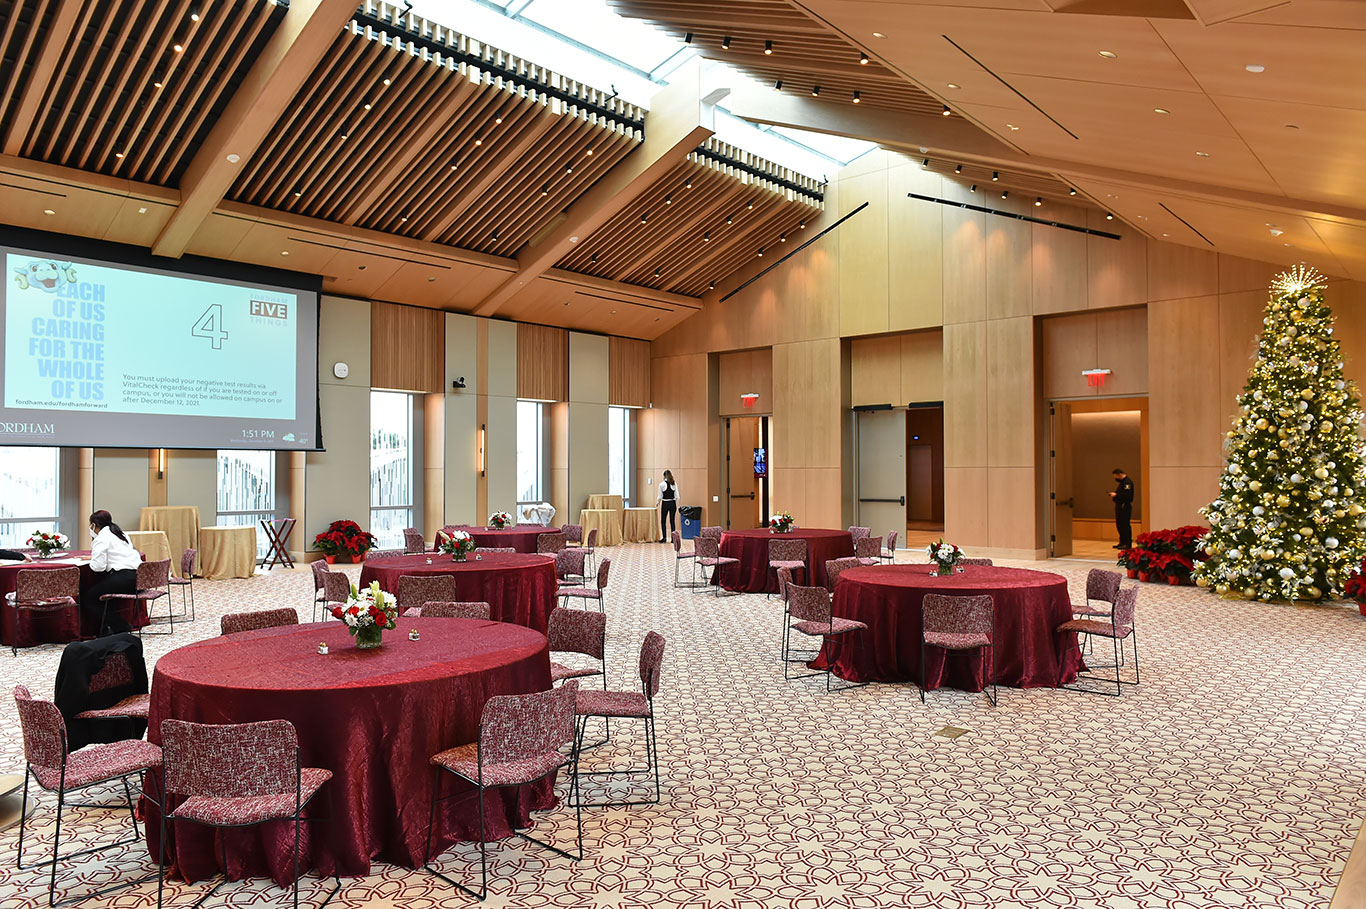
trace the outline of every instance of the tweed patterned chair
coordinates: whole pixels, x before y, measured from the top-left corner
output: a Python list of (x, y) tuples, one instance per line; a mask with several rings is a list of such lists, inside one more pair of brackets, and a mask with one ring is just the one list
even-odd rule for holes
[[(7, 597), (16, 612), (16, 624), (19, 612), (51, 614), (69, 612), (73, 618), (77, 615), (77, 605), (79, 594), (80, 570), (75, 566), (67, 568), (45, 569), (21, 569), (16, 572), (15, 591)], [(17, 642), (12, 647), (12, 654), (17, 656)]]
[[(162, 766), (162, 749), (141, 739), (127, 739), (105, 744), (96, 744), (68, 753), (66, 727), (60, 711), (53, 702), (33, 698), (23, 685), (14, 687), (13, 693), (20, 722), (26, 763), (16, 864), (22, 870), (49, 865), (48, 890), (50, 906), (66, 905), (133, 886), (152, 879), (153, 875), (109, 885), (78, 896), (56, 901), (55, 894), (59, 861), (105, 849), (141, 842), (129, 780)], [(71, 794), (89, 787), (114, 782), (121, 782), (132, 830), (128, 838), (61, 855), (62, 816)], [(25, 866), (22, 861), (30, 778), (40, 787), (56, 795), (56, 821), (51, 857)]]
[(491, 607), (489, 603), (472, 601), (464, 602), (429, 601), (419, 607), (407, 610), (403, 614), (407, 616), (413, 616), (447, 618), (463, 618), (487, 620), (491, 620)]
[(780, 632), (780, 659), (785, 659), (788, 619), (786, 606), (788, 597), (788, 591), (793, 582), (791, 571), (786, 568), (779, 568), (776, 573), (777, 577), (778, 595), (783, 606), (782, 619), (782, 624)]
[(570, 524), (566, 523), (561, 526), (560, 531), (565, 534), (567, 543), (584, 543), (583, 524)]
[[(100, 629), (104, 628), (108, 610), (112, 603), (117, 607), (130, 604), (130, 625), (136, 617), (137, 604), (141, 601), (147, 602), (150, 617), (152, 603), (165, 596), (168, 601), (167, 632), (153, 632), (159, 634), (172, 634), (174, 630), (174, 615), (169, 608), (169, 595), (170, 559), (153, 562), (141, 562), (137, 568), (136, 591), (130, 594), (112, 593), (102, 595), (100, 599), (104, 606)], [(162, 624), (153, 619), (152, 624)], [(138, 634), (144, 633), (139, 627)]]
[(557, 590), (557, 597), (563, 599), (576, 598), (597, 601), (599, 607), (599, 611), (605, 613), (605, 590), (608, 584), (611, 559), (604, 558), (598, 566), (596, 581), (596, 586), (591, 587), (587, 586), (565, 587)]
[(775, 536), (768, 541), (768, 562), (769, 568), (774, 570), (787, 569), (791, 572), (802, 571), (804, 581), (807, 570), (808, 549), (806, 540), (785, 538)]
[(861, 566), (872, 566), (882, 564), (882, 539), (870, 536), (858, 540), (855, 544), (855, 558)]
[(597, 675), (602, 677), (604, 690), (606, 690), (605, 651), (605, 639), (606, 619), (605, 613), (595, 613), (590, 611), (555, 607), (549, 617), (547, 635), (551, 653), (572, 653), (587, 656), (598, 661), (600, 665), (595, 667), (570, 667), (551, 660), (551, 683)]
[(194, 564), (197, 557), (197, 549), (187, 548), (182, 551), (181, 566), (181, 576), (171, 575), (168, 579), (169, 585), (180, 589), (182, 593), (182, 609), (178, 617), (185, 621), (190, 622), (194, 621), (194, 605), (192, 580), (194, 571)]
[(994, 599), (989, 595), (965, 596), (948, 596), (928, 593), (924, 598), (922, 609), (921, 672), (921, 699), (924, 704), (928, 672), (926, 660), (927, 647), (933, 647), (948, 651), (962, 651), (986, 648), (991, 650), (991, 679), (992, 691), (989, 698), (994, 707), (997, 703)]
[[(698, 587), (696, 580), (696, 553), (692, 551), (683, 551), (681, 537), (678, 531), (673, 531), (670, 538), (675, 554), (674, 588), (687, 587)], [(681, 564), (687, 560), (692, 567), (692, 579), (685, 585), (681, 580), (679, 573)]]
[(859, 540), (871, 537), (871, 527), (855, 526), (848, 527), (852, 542), (856, 547)]
[(896, 545), (898, 537), (897, 531), (890, 531), (886, 537), (886, 548), (882, 552), (880, 557), (887, 561), (895, 562)]
[(794, 630), (809, 636), (823, 639), (866, 629), (866, 623), (834, 616), (831, 592), (824, 587), (810, 587), (788, 583), (786, 587), (786, 609), (783, 650), (785, 680), (792, 680), (819, 675), (825, 675), (827, 692), (862, 686), (868, 683), (855, 683), (833, 688), (831, 682), (832, 673), (828, 664), (825, 671), (792, 675), (790, 671), (792, 663), (805, 663), (815, 658), (815, 652), (804, 658), (792, 657), (790, 631)]
[[(584, 545), (567, 547), (569, 549), (582, 550), (585, 554), (585, 571), (590, 572), (594, 571), (595, 552), (598, 536), (598, 528), (594, 527), (588, 530), (586, 540), (579, 540)], [(582, 538), (582, 525), (566, 525), (572, 527), (578, 527)], [(574, 542), (571, 536), (568, 541)]]
[(227, 614), (220, 617), (221, 635), (299, 624), (297, 610), (289, 607)]
[[(101, 692), (132, 685), (134, 678), (133, 668), (126, 653), (110, 653), (98, 671), (90, 677), (87, 690), (87, 697), (95, 697)], [(150, 711), (150, 696), (147, 692), (124, 697), (110, 707), (88, 709), (77, 713), (75, 719), (82, 720), (117, 719), (147, 719)]]
[[(491, 696), (484, 704), (477, 741), (440, 752), (429, 760), (438, 771), (431, 809), (423, 868), (442, 880), (481, 901), (488, 890), (488, 837), (485, 827), (485, 792), (490, 789), (527, 785), (542, 779), (567, 766), (571, 768), (570, 799), (575, 807), (577, 830), (576, 855), (518, 830), (514, 834), (574, 861), (582, 860), (582, 799), (578, 797), (577, 751), (575, 729), (575, 711), (578, 683), (572, 680), (559, 687), (529, 694)], [(439, 795), (443, 776), (446, 771), (478, 789), (480, 828), (479, 845), (481, 884), (476, 892), (432, 866), (431, 843), (437, 803), (453, 797), (467, 798), (468, 789), (464, 786), (446, 796)], [(560, 750), (567, 744), (575, 744), (567, 758)]]
[(317, 622), (320, 607), (325, 618), (329, 615), (331, 606), (346, 603), (352, 587), (349, 578), (341, 572), (330, 571), (321, 559), (312, 563), (315, 587), (312, 621)]
[(993, 567), (993, 560), (989, 558), (979, 557), (961, 557), (958, 564), (963, 567)]
[(585, 773), (581, 775), (589, 776), (632, 774), (653, 771), (654, 783), (654, 799), (631, 801), (612, 801), (593, 803), (587, 807), (621, 806), (659, 803), (661, 795), (658, 747), (653, 700), (660, 690), (661, 667), (666, 645), (665, 639), (655, 631), (649, 631), (643, 640), (639, 658), (640, 692), (583, 690), (578, 693), (576, 709), (579, 721), (575, 752), (581, 752), (588, 718), (640, 719), (646, 725), (647, 767)]
[(840, 575), (843, 571), (853, 568), (861, 567), (859, 560), (855, 557), (845, 557), (826, 561), (826, 587), (833, 595)]
[(419, 606), (431, 601), (452, 602), (457, 600), (457, 588), (455, 576), (448, 574), (436, 575), (402, 575), (399, 579), (398, 589), (395, 595), (399, 612), (403, 611), (406, 607)]
[[(721, 556), (719, 552), (719, 536), (698, 536), (694, 541), (695, 564), (702, 572), (703, 586), (712, 585), (714, 597), (720, 595), (720, 579), (722, 570), (730, 565), (740, 564), (737, 558)], [(712, 568), (711, 579), (707, 578), (705, 568)]]
[(403, 532), (405, 544), (404, 551), (407, 554), (420, 554), (427, 551), (427, 544), (425, 538), (422, 533), (415, 528), (405, 528)]
[(397, 558), (410, 554), (404, 549), (371, 549), (365, 555), (365, 560), (370, 561), (376, 561)]
[[(1115, 599), (1121, 587), (1122, 577), (1119, 573), (1101, 569), (1092, 569), (1087, 573), (1085, 603), (1072, 605), (1073, 616), (1108, 617), (1112, 610)], [(1097, 602), (1104, 603), (1104, 608), (1093, 604)]]
[(717, 524), (716, 526), (705, 526), (699, 529), (699, 537), (713, 538), (719, 541), (723, 533), (723, 528)]
[(480, 547), (475, 551), (479, 553), (515, 553), (518, 551), (513, 547)]
[[(321, 820), (303, 816), (306, 808), (333, 775), (328, 769), (301, 767), (296, 727), (285, 719), (226, 725), (208, 725), (168, 719), (160, 725), (164, 752), (164, 787), (168, 806), (176, 806), (162, 813), (158, 867), (164, 870), (168, 827), (188, 823), (217, 828), (238, 828), (270, 822), (294, 822), (293, 873), (293, 907), (299, 904), (299, 865), (300, 823)], [(223, 877), (197, 904), (202, 904), (229, 880), (226, 866)], [(158, 886), (158, 909), (162, 906), (165, 873), (160, 874)], [(338, 878), (320, 905), (325, 905), (341, 887)], [(330, 803), (324, 818), (332, 817)]]
[(536, 551), (538, 554), (553, 555), (564, 549), (567, 544), (567, 536), (562, 532), (540, 533), (537, 538), (537, 547)]
[[(1080, 635), (1112, 639), (1114, 664), (1092, 664), (1089, 669), (1113, 668), (1115, 672), (1114, 678), (1079, 674), (1077, 678), (1115, 685), (1115, 691), (1097, 690), (1074, 685), (1061, 686), (1088, 693), (1121, 696), (1123, 683), (1138, 686), (1140, 682), (1136, 627), (1136, 608), (1139, 588), (1135, 586), (1119, 590), (1115, 595), (1112, 611), (1101, 618), (1075, 618), (1059, 626), (1058, 631), (1070, 638), (1071, 645), (1080, 648)], [(1123, 641), (1132, 640), (1134, 676), (1132, 683), (1122, 678), (1124, 649)]]
[(567, 547), (554, 554), (557, 579), (573, 586), (583, 586), (586, 582), (586, 566), (587, 550), (579, 547)]

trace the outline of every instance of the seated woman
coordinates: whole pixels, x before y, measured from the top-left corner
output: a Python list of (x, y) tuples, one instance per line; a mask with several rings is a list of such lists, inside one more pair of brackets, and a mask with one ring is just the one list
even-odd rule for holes
[(0, 549), (0, 560), (19, 561), (31, 561), (31, 557), (25, 553), (6, 549)]
[[(142, 561), (141, 554), (133, 547), (120, 527), (114, 522), (108, 510), (98, 510), (90, 515), (90, 526), (93, 536), (89, 568), (96, 573), (97, 579), (81, 591), (81, 609), (97, 622), (106, 614), (100, 596), (111, 593), (133, 594), (137, 589), (137, 569)], [(100, 635), (129, 631), (131, 627), (126, 619), (111, 609), (100, 631)]]

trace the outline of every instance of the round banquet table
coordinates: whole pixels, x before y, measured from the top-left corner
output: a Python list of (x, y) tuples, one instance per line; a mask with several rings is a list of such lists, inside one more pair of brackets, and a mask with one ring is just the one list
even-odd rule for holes
[[(867, 623), (868, 629), (830, 638), (811, 667), (823, 669), (829, 659), (835, 674), (850, 681), (921, 682), (920, 647), (922, 601), (927, 593), (964, 596), (984, 594), (993, 595), (996, 623), (998, 684), (1019, 687), (1056, 687), (1075, 679), (1081, 656), (1055, 629), (1073, 617), (1066, 578), (1047, 572), (1002, 567), (968, 566), (964, 573), (932, 578), (929, 564), (858, 567), (841, 573), (834, 595), (834, 615)], [(948, 653), (931, 647), (927, 651), (928, 670), (923, 683), (929, 689), (945, 686), (979, 692), (990, 680), (990, 653), (984, 650)]]
[(824, 586), (826, 577), (825, 561), (855, 555), (851, 534), (846, 530), (796, 528), (785, 534), (773, 534), (766, 528), (753, 529), (724, 531), (721, 538), (720, 555), (739, 559), (739, 564), (726, 567), (720, 571), (720, 582), (726, 589), (754, 593), (777, 592), (776, 572), (768, 568), (768, 542), (775, 538), (807, 540), (808, 561), (813, 577), (808, 580), (794, 574), (794, 582), (807, 586)]
[[(300, 868), (324, 874), (366, 875), (373, 859), (417, 869), (423, 863), (434, 775), (428, 760), (439, 751), (476, 741), (483, 705), (490, 696), (534, 692), (550, 688), (548, 641), (543, 634), (520, 626), (471, 619), (401, 618), (378, 650), (357, 650), (342, 622), (279, 627), (212, 638), (174, 650), (157, 661), (152, 681), (148, 740), (160, 745), (160, 724), (166, 718), (218, 725), (287, 718), (298, 732), (301, 766), (325, 768), (333, 773), (305, 814), (314, 817), (331, 819), (301, 825)], [(293, 823), (274, 822), (252, 827), (221, 831), (231, 878), (268, 875), (284, 887), (293, 880)], [(487, 817), (489, 837), (501, 838), (530, 823), (530, 811), (554, 807), (553, 776), (534, 785), (491, 791)], [(172, 826), (167, 845), (170, 859), (183, 879), (200, 880), (222, 872), (215, 831), (191, 823)], [(437, 813), (433, 855), (456, 840), (476, 840), (479, 829), (477, 793), (469, 786), (464, 794), (443, 802)], [(161, 816), (150, 798), (142, 800), (149, 853), (157, 856)], [(441, 794), (456, 792), (461, 784), (443, 773)], [(156, 783), (148, 781), (143, 792), (158, 798)], [(329, 643), (330, 655), (317, 654), (319, 641)], [(421, 641), (408, 640), (411, 628), (420, 630)]]
[[(30, 610), (18, 610), (4, 598), (16, 589), (18, 571), (28, 569), (57, 569), (75, 566), (80, 569), (80, 586), (82, 590), (97, 579), (89, 564), (90, 551), (68, 550), (50, 559), (36, 559), (28, 563), (14, 562), (0, 564), (0, 643), (6, 646), (27, 647), (43, 643), (64, 643), (84, 637), (95, 637), (99, 631), (97, 618), (88, 616), (77, 608), (75, 617), (70, 611), (37, 612)], [(146, 602), (137, 601), (137, 615), (125, 617), (136, 627), (148, 624)]]
[(470, 533), (478, 548), (513, 548), (519, 553), (533, 554), (537, 552), (537, 542), (540, 534), (558, 532), (560, 528), (533, 524), (518, 524), (502, 530), (462, 525), (457, 525), (442, 529), (460, 530)]
[(367, 561), (361, 571), (359, 584), (363, 587), (378, 579), (383, 590), (397, 595), (400, 577), (408, 575), (452, 574), (456, 580), (458, 601), (489, 602), (493, 620), (523, 625), (545, 633), (550, 613), (556, 605), (557, 579), (554, 560), (551, 556), (517, 553), (476, 553), (459, 563), (444, 553), (417, 554)]

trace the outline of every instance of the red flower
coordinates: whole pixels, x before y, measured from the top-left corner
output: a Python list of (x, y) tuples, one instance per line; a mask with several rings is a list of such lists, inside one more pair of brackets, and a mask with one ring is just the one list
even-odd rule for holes
[(334, 617), (339, 619), (343, 618), (344, 614), (343, 609), (339, 606), (337, 606), (332, 608), (331, 612)]

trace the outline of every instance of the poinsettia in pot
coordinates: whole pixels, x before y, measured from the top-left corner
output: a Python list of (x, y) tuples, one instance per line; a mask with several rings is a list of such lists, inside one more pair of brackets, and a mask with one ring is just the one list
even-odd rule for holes
[(437, 532), (437, 548), (442, 552), (451, 555), (453, 561), (466, 561), (468, 554), (474, 551), (476, 547), (474, 539), (468, 532), (460, 530), (444, 531)]
[(926, 551), (935, 568), (932, 572), (932, 576), (948, 576), (953, 574), (957, 569), (960, 573), (963, 569), (958, 565), (964, 554), (962, 549), (954, 544), (948, 543), (943, 538), (928, 546)]
[(380, 588), (379, 582), (375, 581), (362, 591), (352, 584), (346, 604), (333, 607), (332, 615), (345, 622), (359, 649), (372, 649), (381, 646), (383, 631), (395, 629), (398, 615), (396, 598)]
[(772, 533), (788, 533), (794, 528), (794, 520), (792, 515), (787, 512), (780, 512), (773, 515), (769, 521), (769, 528)]
[(1342, 588), (1343, 595), (1357, 601), (1361, 615), (1366, 616), (1366, 559), (1363, 560), (1356, 570), (1352, 573)]
[(64, 536), (57, 532), (48, 532), (35, 530), (25, 543), (37, 551), (40, 558), (47, 558), (57, 551), (65, 549), (69, 542)]
[(374, 536), (360, 528), (356, 522), (348, 520), (333, 521), (326, 530), (316, 535), (313, 543), (315, 548), (323, 553), (328, 563), (362, 561), (366, 552), (373, 548), (376, 541)]
[(488, 521), (488, 528), (494, 530), (502, 530), (512, 525), (513, 519), (509, 513), (499, 511), (490, 515)]

